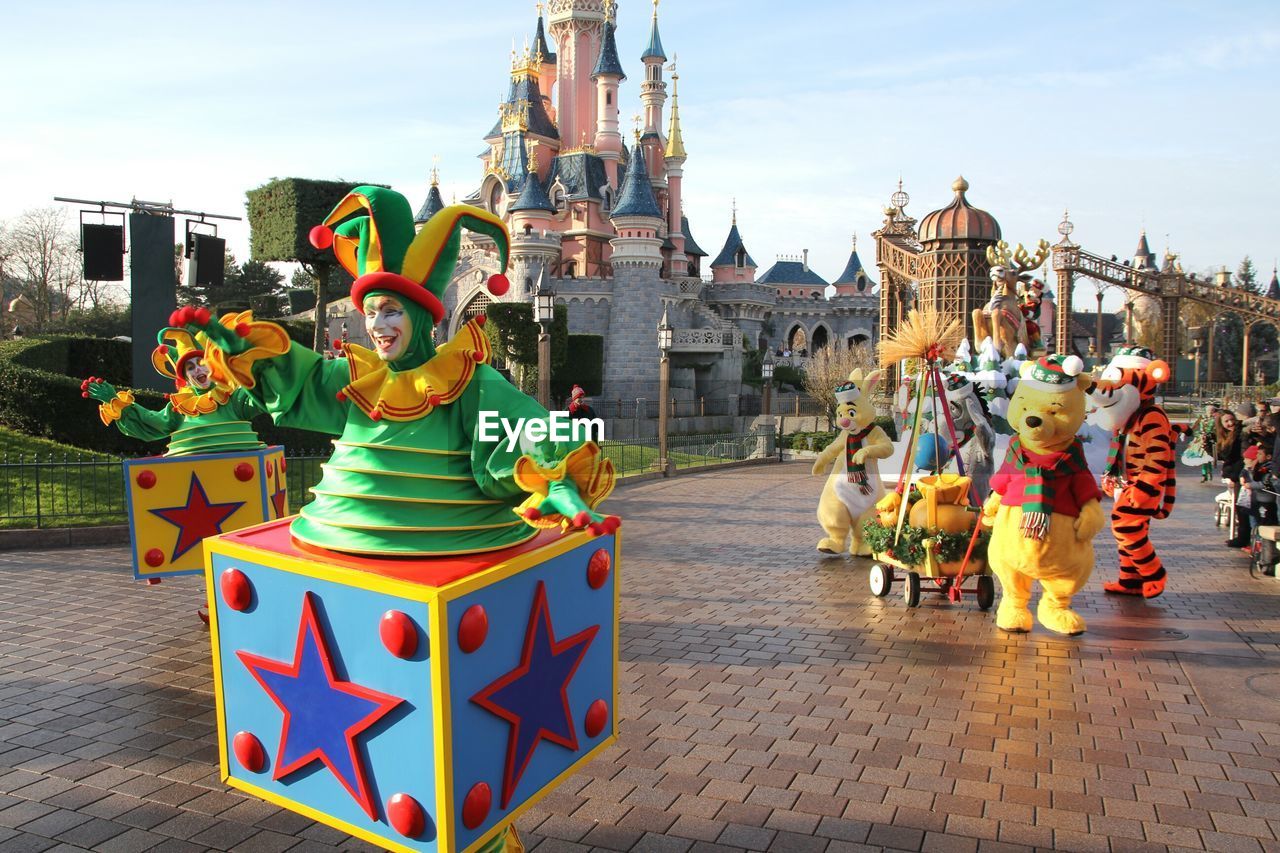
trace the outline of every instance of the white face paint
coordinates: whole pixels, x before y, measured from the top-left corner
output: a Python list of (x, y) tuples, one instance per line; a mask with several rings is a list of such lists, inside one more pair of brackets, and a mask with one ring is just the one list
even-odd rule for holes
[(202, 359), (195, 358), (187, 362), (184, 366), (185, 377), (188, 384), (193, 387), (200, 389), (208, 389), (212, 383), (211, 378), (211, 371)]
[(390, 362), (400, 359), (406, 352), (411, 336), (411, 321), (402, 304), (398, 299), (387, 295), (379, 295), (365, 301), (364, 309), (366, 330), (380, 359)]

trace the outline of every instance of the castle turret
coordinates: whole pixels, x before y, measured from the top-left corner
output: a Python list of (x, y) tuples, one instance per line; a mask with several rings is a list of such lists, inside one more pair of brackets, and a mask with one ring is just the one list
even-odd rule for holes
[(852, 245), (851, 254), (843, 271), (832, 283), (836, 288), (836, 296), (845, 296), (870, 295), (874, 283), (868, 276), (857, 252), (857, 239), (855, 234), (852, 239)]
[(665, 146), (662, 124), (662, 113), (666, 98), (666, 85), (662, 78), (663, 65), (666, 60), (658, 30), (658, 0), (653, 0), (653, 13), (649, 41), (641, 57), (645, 67), (645, 77), (641, 87), (641, 98), (644, 109), (644, 126), (642, 138), (645, 144), (651, 165), (651, 176), (656, 180), (661, 178), (661, 165)]
[(654, 195), (641, 143), (638, 139), (631, 152), (625, 179), (611, 218), (617, 236), (610, 241), (613, 250), (611, 260), (615, 269), (620, 266), (649, 266), (660, 269), (663, 261), (661, 250), (662, 240), (657, 236), (664, 220)]
[(596, 84), (596, 110), (598, 121), (594, 145), (605, 166), (610, 182), (617, 188), (620, 183), (619, 167), (623, 145), (619, 124), (618, 90), (620, 82), (627, 78), (621, 67), (615, 40), (615, 27), (611, 17), (613, 5), (607, 3), (606, 11), (610, 17), (605, 22), (603, 43), (600, 55), (592, 74)]
[(545, 35), (541, 3), (538, 3), (538, 15), (533, 47), (533, 56), (539, 60), (538, 82), (545, 109), (552, 121), (556, 121), (556, 113), (552, 101), (551, 96), (556, 79), (557, 56), (551, 48)]
[(513, 285), (512, 299), (523, 301), (531, 299), (535, 283), (541, 275), (554, 268), (560, 256), (560, 236), (552, 230), (556, 210), (539, 175), (536, 153), (529, 157), (518, 197), (509, 208), (510, 220), (510, 279)]
[(747, 251), (738, 230), (736, 222), (736, 208), (735, 208), (730, 232), (722, 249), (711, 265), (714, 282), (739, 282), (754, 283), (757, 266)]
[(685, 253), (685, 235), (682, 229), (682, 180), (683, 168), (687, 155), (683, 142), (678, 109), (678, 73), (673, 71), (672, 105), (669, 134), (665, 150), (665, 162), (668, 187), (668, 236), (674, 248), (671, 254), (671, 269), (683, 271), (687, 269), (688, 259)]
[(1150, 250), (1146, 234), (1144, 229), (1141, 233), (1140, 240), (1134, 255), (1133, 264), (1134, 268), (1154, 271), (1158, 269), (1155, 253)]
[(426, 198), (415, 216), (415, 225), (419, 230), (436, 213), (445, 207), (438, 185), (438, 169), (433, 167), (431, 175), (431, 184)]
[(1270, 299), (1276, 299), (1280, 300), (1280, 279), (1277, 275), (1277, 268), (1273, 264), (1273, 274), (1266, 291), (1265, 296)]

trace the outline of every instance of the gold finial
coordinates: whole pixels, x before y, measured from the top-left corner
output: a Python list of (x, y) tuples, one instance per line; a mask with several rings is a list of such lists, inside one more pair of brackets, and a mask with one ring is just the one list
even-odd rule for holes
[(517, 61), (516, 42), (513, 36), (511, 47), (511, 69), (514, 70), (517, 65)]
[(431, 186), (435, 187), (438, 186), (438, 171), (439, 155), (433, 155), (433, 164), (431, 172)]
[(538, 17), (541, 18), (543, 15), (544, 4), (541, 2), (537, 2), (535, 5), (537, 12)]
[(855, 253), (857, 249), (857, 235), (855, 231), (852, 235), (852, 249)]
[(604, 0), (603, 9), (606, 22), (613, 24), (615, 19), (614, 18), (615, 3), (614, 0)]
[(670, 65), (673, 83), (671, 109), (668, 138), (665, 153), (665, 157), (686, 157), (687, 153), (683, 141), (678, 109), (678, 82), (679, 76), (675, 73), (676, 63), (675, 54)]
[(970, 185), (961, 175), (952, 183), (952, 190), (958, 193), (963, 193), (968, 190)]
[(658, 12), (659, 0), (652, 0), (653, 4), (653, 18), (656, 20)]
[(736, 227), (736, 197), (731, 197), (732, 225)]
[(633, 117), (634, 129), (634, 133), (637, 144), (639, 143), (641, 132), (641, 127), (642, 117), (640, 113), (636, 113)]

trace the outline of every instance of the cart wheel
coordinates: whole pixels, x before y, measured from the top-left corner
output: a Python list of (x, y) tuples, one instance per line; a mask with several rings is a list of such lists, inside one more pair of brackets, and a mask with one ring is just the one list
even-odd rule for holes
[(979, 608), (984, 611), (988, 610), (993, 606), (995, 599), (995, 588), (993, 578), (989, 575), (982, 575), (977, 577), (977, 584), (976, 603)]
[(920, 604), (921, 588), (920, 575), (916, 572), (912, 571), (907, 574), (905, 580), (903, 593), (904, 601), (908, 607), (916, 607)]
[(878, 597), (883, 597), (888, 594), (894, 579), (891, 567), (877, 563), (872, 566), (869, 579), (871, 592)]

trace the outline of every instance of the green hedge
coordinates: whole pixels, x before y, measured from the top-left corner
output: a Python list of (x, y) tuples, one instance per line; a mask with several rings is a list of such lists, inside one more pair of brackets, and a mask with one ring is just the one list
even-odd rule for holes
[(571, 334), (567, 336), (566, 355), (563, 365), (552, 369), (551, 397), (558, 399), (567, 398), (575, 384), (581, 386), (589, 397), (596, 397), (602, 393), (603, 383), (604, 341), (601, 335)]
[[(127, 342), (84, 337), (46, 337), (0, 342), (0, 424), (33, 436), (48, 438), (88, 450), (128, 456), (162, 453), (165, 443), (145, 443), (122, 435), (117, 428), (102, 425), (95, 404), (81, 396), (80, 382), (89, 376), (98, 376), (122, 388), (132, 386), (131, 345)], [(294, 451), (316, 450), (327, 452), (328, 436), (308, 431), (276, 427), (266, 415), (253, 421), (260, 438), (269, 444), (282, 444)], [(153, 391), (134, 389), (136, 403), (152, 409), (164, 408), (165, 396)]]
[[(820, 451), (836, 438), (837, 430), (811, 432), (797, 432), (782, 436), (782, 446), (787, 449)], [(883, 429), (891, 441), (897, 441), (896, 427), (891, 416), (876, 417), (875, 423)]]

